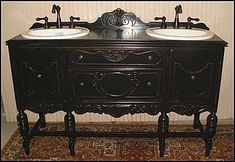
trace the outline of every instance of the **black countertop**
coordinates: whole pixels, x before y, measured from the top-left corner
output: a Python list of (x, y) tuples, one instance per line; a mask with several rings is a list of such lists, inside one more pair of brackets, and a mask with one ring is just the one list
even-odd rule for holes
[(63, 45), (64, 46), (77, 44), (78, 45), (83, 45), (88, 43), (91, 44), (135, 44), (164, 45), (162, 46), (167, 45), (167, 46), (172, 45), (200, 45), (204, 44), (211, 45), (215, 45), (213, 44), (225, 46), (227, 45), (227, 43), (215, 34), (213, 38), (205, 40), (169, 40), (161, 39), (149, 36), (145, 33), (145, 29), (134, 29), (116, 30), (112, 30), (108, 29), (102, 30), (98, 29), (100, 30), (90, 30), (89, 34), (88, 35), (76, 38), (66, 39), (50, 39), (45, 40), (41, 39), (42, 40), (29, 39), (23, 38), (21, 34), (18, 35), (11, 39), (7, 41), (6, 42), (7, 45), (12, 43), (16, 45), (19, 44), (26, 44), (30, 43), (30, 44), (34, 43), (38, 44), (39, 43), (43, 45), (55, 46), (59, 46)]

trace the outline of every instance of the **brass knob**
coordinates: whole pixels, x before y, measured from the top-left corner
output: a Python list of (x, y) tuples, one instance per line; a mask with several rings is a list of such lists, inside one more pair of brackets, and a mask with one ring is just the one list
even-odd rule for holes
[(42, 78), (42, 74), (40, 72), (37, 76), (38, 79), (41, 79)]
[(84, 82), (80, 82), (80, 83), (81, 88), (84, 84)]
[(152, 60), (152, 56), (150, 54), (148, 57), (149, 62), (150, 61)]
[(191, 75), (191, 79), (194, 80), (195, 80), (196, 77), (193, 75)]
[(79, 57), (79, 60), (83, 59), (83, 55), (79, 55), (78, 59)]
[(150, 86), (151, 86), (151, 82), (147, 82), (147, 85)]

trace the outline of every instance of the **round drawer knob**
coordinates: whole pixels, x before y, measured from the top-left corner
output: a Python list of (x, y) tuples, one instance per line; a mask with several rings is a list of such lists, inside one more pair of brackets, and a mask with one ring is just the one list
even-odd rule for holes
[(195, 80), (196, 77), (193, 75), (191, 75), (191, 79), (194, 80)]
[(152, 60), (152, 56), (150, 55), (147, 57), (150, 62)]
[(81, 87), (84, 86), (84, 82), (80, 82), (80, 85)]
[(38, 79), (41, 79), (42, 78), (42, 74), (40, 72), (37, 76)]
[(147, 82), (147, 85), (150, 86), (151, 86), (151, 82)]
[(83, 59), (83, 55), (79, 55), (78, 59), (80, 60)]

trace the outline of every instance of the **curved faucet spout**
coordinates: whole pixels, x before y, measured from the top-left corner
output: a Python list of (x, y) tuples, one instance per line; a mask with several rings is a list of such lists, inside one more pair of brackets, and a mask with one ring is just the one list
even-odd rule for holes
[(62, 28), (62, 24), (60, 14), (60, 10), (61, 8), (57, 5), (54, 4), (52, 8), (52, 13), (56, 13), (57, 11), (57, 20), (56, 24), (57, 22), (56, 27), (58, 28)]
[(175, 7), (176, 14), (182, 13), (182, 7), (183, 6), (179, 5)]
[(180, 27), (179, 20), (179, 14), (182, 13), (182, 7), (183, 6), (179, 5), (175, 7), (175, 18), (173, 28), (179, 28)]

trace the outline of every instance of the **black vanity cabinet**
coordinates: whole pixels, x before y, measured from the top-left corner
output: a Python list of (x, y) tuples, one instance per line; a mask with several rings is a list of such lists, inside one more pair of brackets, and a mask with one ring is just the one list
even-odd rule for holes
[[(216, 115), (219, 95), (224, 49), (227, 43), (216, 35), (212, 39), (198, 41), (168, 40), (154, 38), (146, 35), (145, 30), (150, 27), (161, 27), (160, 23), (144, 23), (132, 13), (118, 9), (112, 12), (105, 13), (93, 23), (83, 22), (77, 22), (73, 25), (89, 28), (90, 33), (85, 36), (71, 39), (43, 40), (26, 39), (19, 35), (7, 41), (9, 48), (10, 58), (18, 113), (17, 118), (23, 140), (23, 146), (27, 154), (29, 154), (29, 142), (33, 135), (59, 135), (69, 137), (69, 147), (71, 155), (75, 155), (74, 143), (77, 136), (107, 136), (130, 137), (158, 137), (160, 156), (164, 156), (165, 144), (165, 139), (171, 137), (203, 137), (206, 145), (206, 155), (209, 155), (212, 144), (212, 139), (216, 131), (217, 119)], [(152, 115), (160, 114), (158, 121), (158, 132), (134, 132), (130, 133), (110, 132), (87, 132), (77, 131), (75, 127), (75, 119), (72, 112), (79, 114), (90, 112), (110, 115), (117, 118), (127, 114), (146, 113)], [(174, 112), (181, 115), (194, 116), (193, 127), (200, 132), (168, 132), (169, 120), (167, 113)], [(41, 131), (39, 127), (46, 127), (45, 114), (60, 111), (67, 112), (64, 118), (65, 126), (65, 131)], [(29, 130), (27, 115), (23, 110), (29, 110), (39, 114), (39, 119), (31, 130)], [(207, 123), (204, 129), (199, 119), (201, 112), (210, 112), (207, 119)], [(121, 20), (126, 18), (130, 21), (113, 21), (116, 15)], [(208, 29), (203, 23), (196, 26)], [(37, 28), (37, 23), (30, 28)]]

